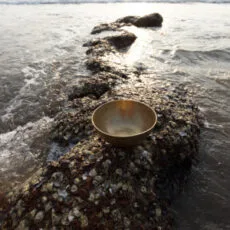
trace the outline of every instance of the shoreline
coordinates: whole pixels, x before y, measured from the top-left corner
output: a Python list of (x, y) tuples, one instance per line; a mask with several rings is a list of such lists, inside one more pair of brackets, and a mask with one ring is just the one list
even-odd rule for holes
[[(69, 103), (55, 119), (56, 123), (53, 134), (53, 139), (63, 144), (67, 144), (75, 138), (80, 139), (70, 152), (61, 157), (58, 161), (49, 163), (46, 167), (42, 168), (36, 177), (27, 181), (20, 190), (10, 193), (4, 207), (7, 212), (6, 218), (2, 225), (2, 229), (14, 228), (19, 229), (49, 229), (54, 226), (58, 229), (150, 229), (173, 229), (173, 221), (168, 209), (171, 199), (170, 184), (180, 187), (198, 150), (199, 126), (199, 111), (191, 100), (191, 95), (185, 90), (183, 85), (173, 86), (166, 83), (160, 87), (154, 87), (154, 81), (146, 85), (142, 78), (151, 78), (151, 76), (145, 76), (140, 69), (132, 71), (122, 66), (110, 62), (110, 55), (115, 55), (120, 52), (124, 52), (136, 40), (132, 33), (122, 31), (121, 35), (116, 35), (95, 40), (86, 44), (89, 48), (87, 52), (88, 58), (86, 65), (92, 72), (90, 79), (83, 80), (80, 86), (73, 87), (69, 95)], [(153, 108), (158, 114), (158, 122), (156, 127), (150, 135), (141, 145), (128, 149), (115, 148), (98, 138), (91, 124), (91, 115), (95, 108), (108, 101), (123, 98), (131, 98), (144, 102)], [(121, 44), (121, 41), (125, 41), (121, 48), (115, 44)]]

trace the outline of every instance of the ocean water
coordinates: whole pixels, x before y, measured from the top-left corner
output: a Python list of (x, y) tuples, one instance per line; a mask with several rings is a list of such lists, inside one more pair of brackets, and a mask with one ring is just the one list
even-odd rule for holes
[(15, 183), (22, 183), (46, 159), (49, 148), (49, 131), (55, 115), (63, 106), (69, 87), (91, 74), (85, 69), (84, 63), (86, 59), (85, 50), (82, 44), (94, 37), (90, 32), (95, 25), (104, 22), (111, 22), (120, 17), (131, 15), (142, 15), (154, 12), (160, 12), (164, 18), (163, 28), (151, 29), (129, 27), (128, 30), (133, 32), (139, 37), (129, 50), (122, 58), (122, 62), (131, 66), (140, 66), (145, 68), (147, 72), (154, 73), (154, 79), (149, 79), (159, 84), (164, 81), (171, 82), (175, 84), (184, 83), (189, 89), (194, 91), (194, 97), (205, 118), (205, 125), (202, 129), (200, 143), (199, 163), (193, 167), (188, 183), (182, 193), (176, 199), (173, 205), (173, 212), (177, 220), (178, 229), (187, 230), (201, 229), (206, 230), (221, 230), (230, 229), (230, 119), (230, 19), (230, 4), (223, 4), (228, 1), (218, 1), (214, 4), (210, 4), (208, 0), (203, 3), (179, 3), (175, 1), (171, 3), (118, 3), (56, 4), (38, 4), (43, 1), (3, 0), (0, 5), (0, 190), (4, 189)]
[(223, 3), (230, 3), (230, 0), (1, 0), (0, 3), (1, 4), (14, 4), (18, 5), (25, 4), (70, 4), (92, 3), (132, 3), (134, 2), (151, 3), (192, 3), (196, 2), (201, 3), (218, 3), (216, 4)]

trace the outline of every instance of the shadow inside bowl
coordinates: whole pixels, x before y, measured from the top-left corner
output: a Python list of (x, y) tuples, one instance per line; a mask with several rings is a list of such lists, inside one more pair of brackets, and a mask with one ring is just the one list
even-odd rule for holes
[(95, 128), (100, 135), (108, 142), (114, 145), (119, 146), (127, 146), (136, 145), (142, 141), (153, 129), (157, 121), (157, 117), (155, 111), (148, 106), (143, 103), (137, 101), (131, 100), (114, 100), (116, 101), (111, 101), (102, 105), (95, 110), (92, 117), (92, 122)]

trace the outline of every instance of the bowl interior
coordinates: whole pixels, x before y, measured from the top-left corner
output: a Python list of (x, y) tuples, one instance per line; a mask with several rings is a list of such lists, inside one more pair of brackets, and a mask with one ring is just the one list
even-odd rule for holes
[(93, 115), (93, 121), (94, 125), (99, 131), (111, 136), (122, 137), (134, 136), (149, 130), (155, 125), (156, 119), (156, 115), (154, 111), (146, 105), (142, 103), (136, 101), (128, 100), (120, 100), (116, 101), (112, 101), (105, 104), (96, 109)]

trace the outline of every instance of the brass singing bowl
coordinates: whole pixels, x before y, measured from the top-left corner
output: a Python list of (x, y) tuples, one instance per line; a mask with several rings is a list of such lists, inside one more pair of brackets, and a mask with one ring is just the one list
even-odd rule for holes
[(93, 112), (92, 119), (92, 123), (95, 128), (100, 135), (108, 142), (116, 146), (120, 146), (122, 147), (136, 145), (140, 143), (153, 129), (157, 121), (157, 116), (154, 110), (153, 110), (148, 106), (143, 103), (137, 101), (131, 100), (115, 100), (104, 104), (99, 107)]

